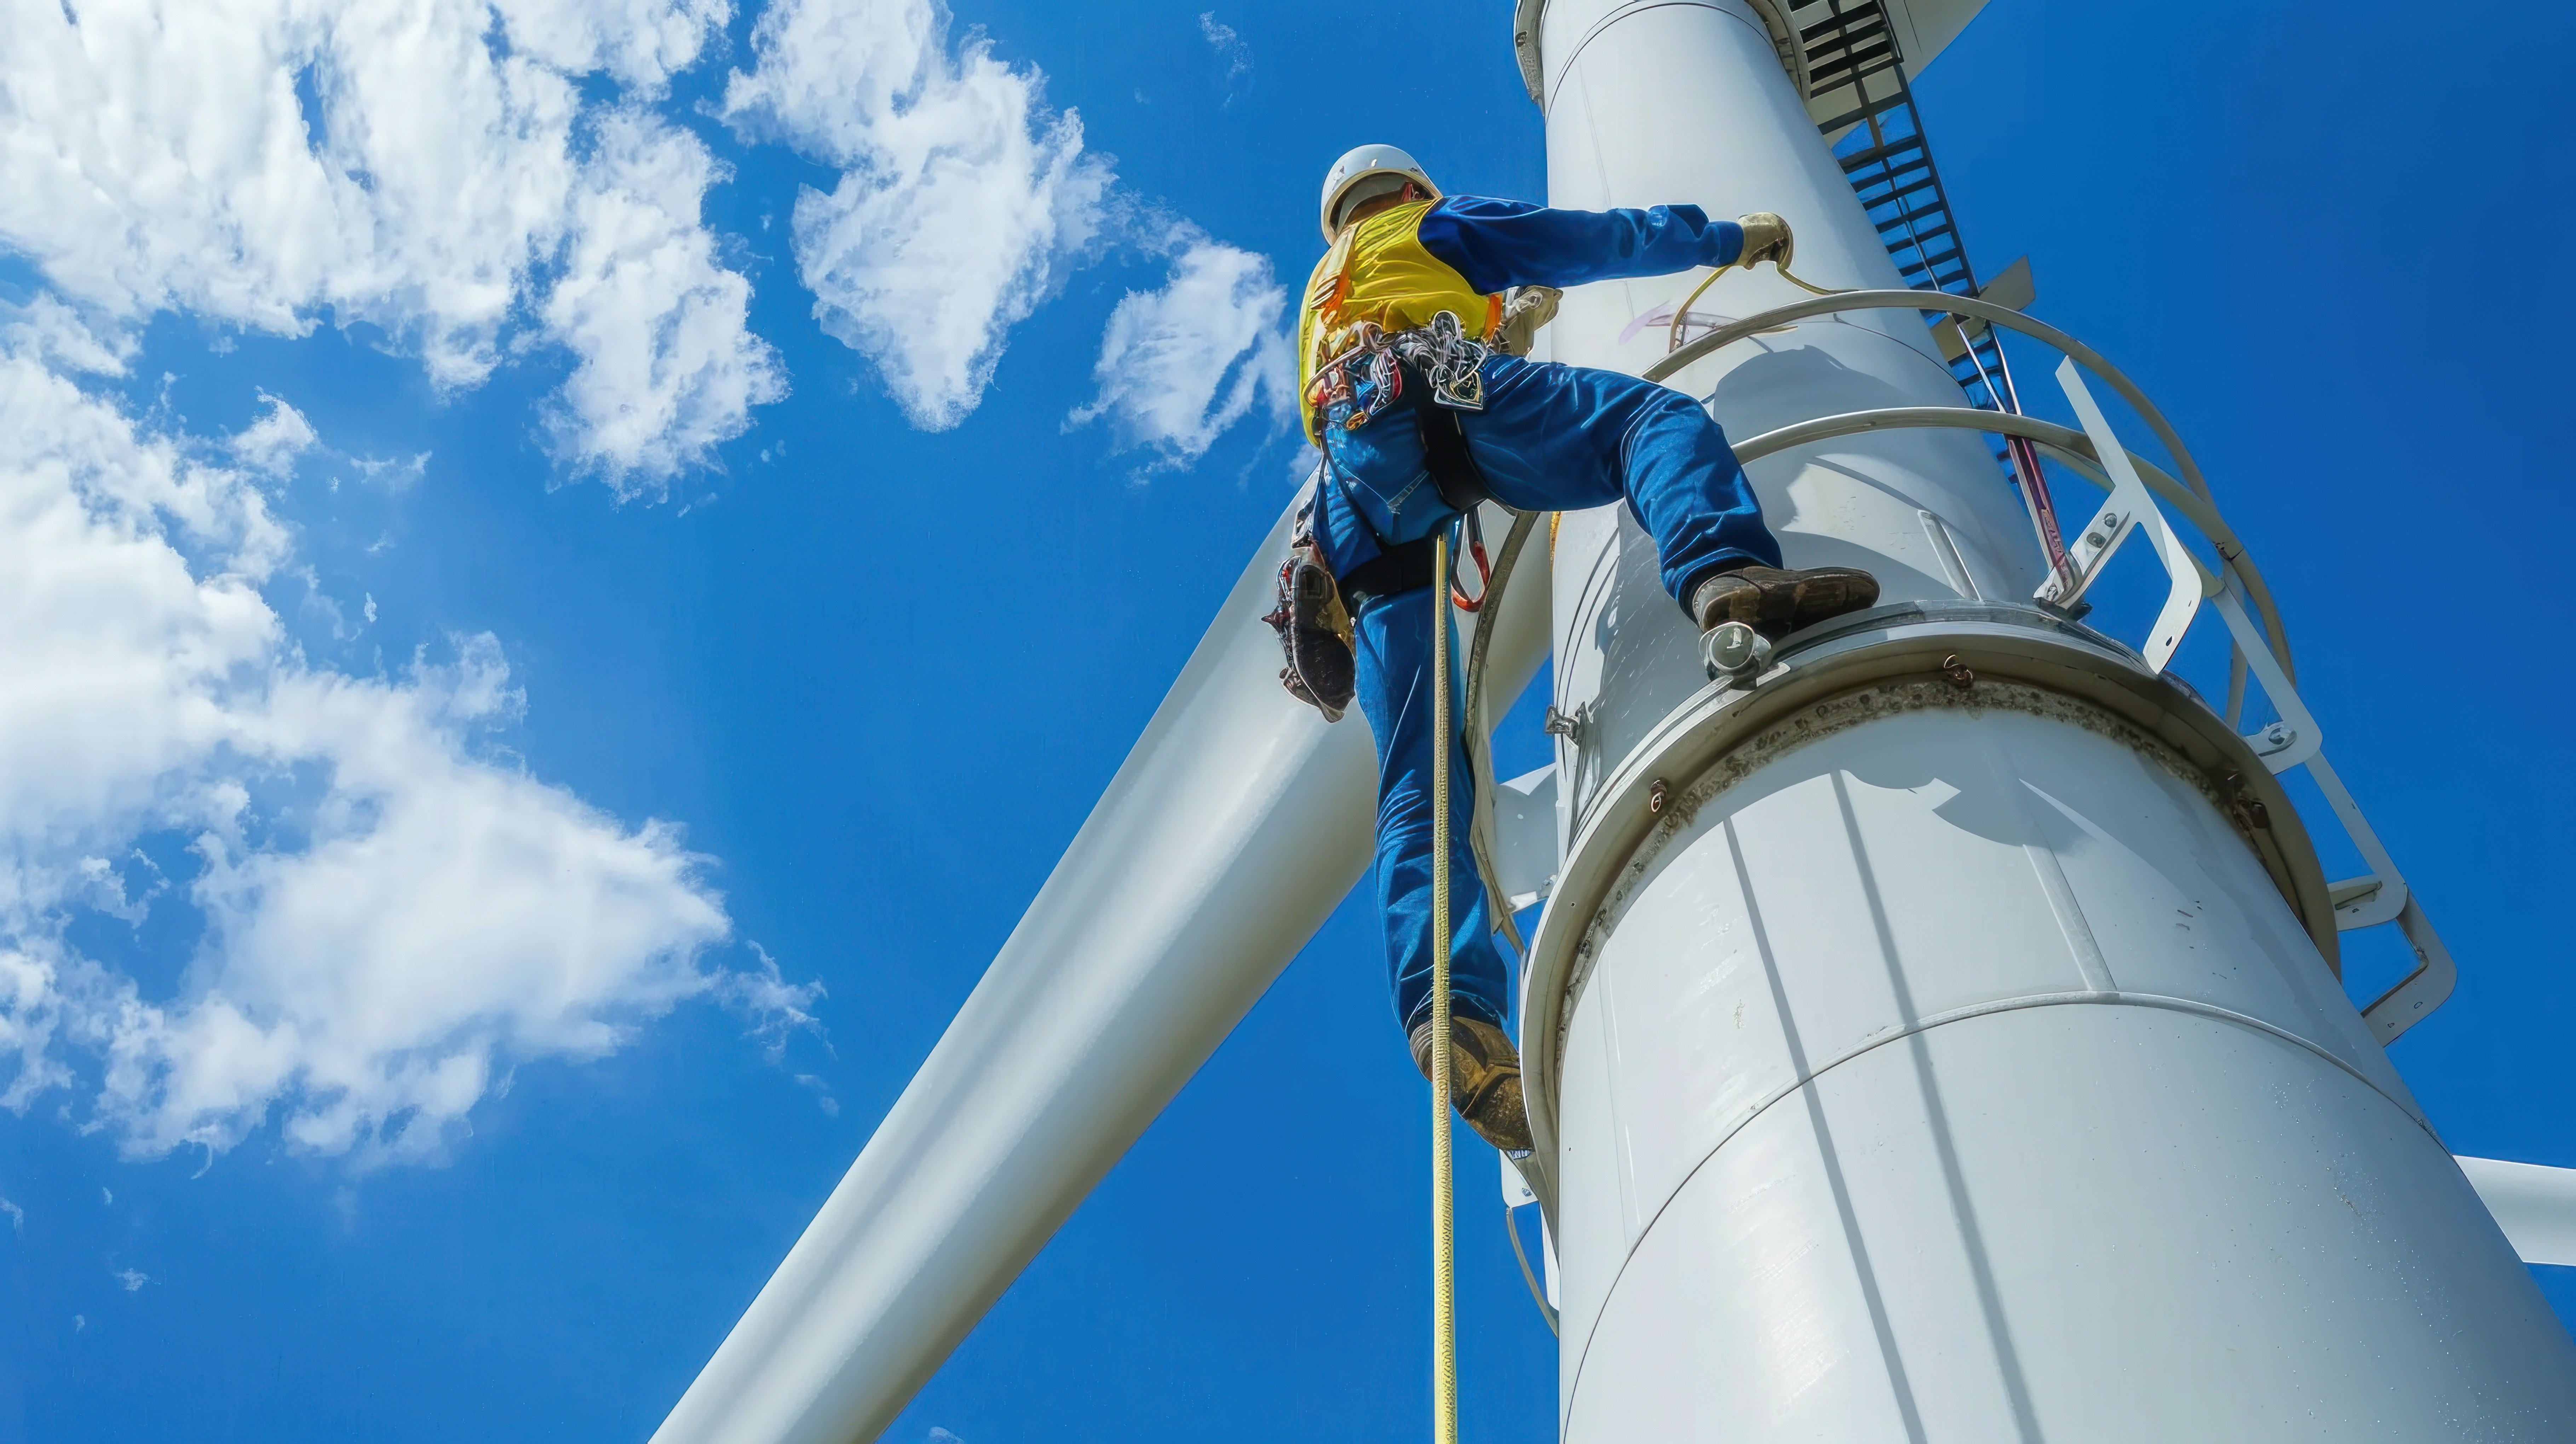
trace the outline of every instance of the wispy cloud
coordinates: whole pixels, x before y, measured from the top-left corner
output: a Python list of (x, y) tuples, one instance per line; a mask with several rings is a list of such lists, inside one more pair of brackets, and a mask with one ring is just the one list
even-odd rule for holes
[(274, 476), (288, 473), (296, 461), (315, 447), (318, 435), (305, 416), (292, 405), (263, 391), (260, 397), (266, 408), (252, 424), (228, 439), (225, 446), (237, 460), (254, 470)]
[(752, 1021), (752, 1035), (762, 1043), (766, 1055), (773, 1063), (782, 1061), (789, 1038), (800, 1031), (820, 1036), (823, 1027), (811, 1011), (827, 993), (819, 981), (795, 985), (785, 980), (776, 961), (757, 942), (748, 945), (756, 966), (727, 973), (716, 982), (713, 993), (716, 1000)]
[(1223, 78), (1227, 94), (1223, 105), (1230, 106), (1235, 100), (1251, 93), (1254, 81), (1254, 63), (1251, 47), (1235, 29), (1216, 20), (1214, 11), (1200, 13), (1198, 20), (1201, 33), (1225, 67)]
[(1096, 398), (1068, 416), (1071, 426), (1106, 421), (1120, 448), (1152, 451), (1157, 469), (1194, 464), (1223, 432), (1261, 407), (1276, 421), (1291, 415), (1294, 385), (1288, 340), (1282, 329), (1286, 298), (1267, 259), (1184, 229), (1175, 236), (1175, 252), (1165, 284), (1154, 291), (1126, 293), (1111, 315), (1094, 369)]
[(0, 1197), (0, 1213), (5, 1213), (9, 1219), (13, 1232), (23, 1233), (25, 1217), (23, 1208), (5, 1197)]
[(723, 112), (747, 133), (774, 137), (843, 171), (833, 191), (802, 190), (792, 216), (793, 251), (822, 329), (873, 361), (889, 392), (915, 425), (936, 431), (956, 426), (980, 403), (1012, 327), (1031, 314), (1105, 239), (1114, 200), (1110, 161), (1085, 151), (1079, 116), (1046, 107), (1041, 74), (997, 60), (980, 34), (952, 44), (947, 14), (928, 0), (775, 0), (753, 31), (754, 70), (732, 75)]
[(128, 1292), (137, 1292), (153, 1280), (150, 1276), (137, 1269), (127, 1268), (113, 1272), (111, 1276)]
[(798, 1074), (794, 1076), (795, 1083), (816, 1092), (819, 1109), (828, 1117), (838, 1117), (840, 1106), (828, 1083), (817, 1075), (809, 1074)]

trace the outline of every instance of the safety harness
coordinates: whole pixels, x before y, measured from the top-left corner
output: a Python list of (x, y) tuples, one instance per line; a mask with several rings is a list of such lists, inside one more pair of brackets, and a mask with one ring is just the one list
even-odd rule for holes
[[(1435, 404), (1414, 406), (1416, 426), (1424, 451), (1426, 469), (1442, 501), (1456, 511), (1467, 512), (1492, 494), (1471, 452), (1459, 415), (1468, 409), (1447, 403), (1429, 377), (1408, 363), (1399, 370), (1408, 382), (1419, 384)], [(1479, 377), (1476, 389), (1481, 410), (1482, 385)]]
[(1366, 608), (1371, 602), (1427, 586), (1433, 581), (1435, 537), (1428, 536), (1382, 551), (1378, 556), (1354, 568), (1339, 580), (1343, 604), (1354, 614)]
[(1352, 408), (1341, 424), (1350, 431), (1366, 427), (1410, 389), (1453, 411), (1482, 411), (1485, 401), (1482, 365), (1495, 349), (1484, 339), (1468, 334), (1455, 312), (1441, 311), (1422, 325), (1390, 333), (1365, 320), (1347, 327), (1348, 349), (1315, 366), (1307, 401), (1319, 409), (1336, 401), (1348, 401)]
[[(1493, 347), (1466, 333), (1455, 312), (1442, 311), (1423, 326), (1389, 334), (1363, 321), (1353, 328), (1356, 345), (1317, 368), (1315, 380), (1318, 401), (1345, 400), (1351, 405), (1343, 429), (1362, 430), (1408, 395), (1428, 477), (1443, 504), (1467, 517), (1469, 553), (1483, 578), (1491, 577), (1475, 509), (1493, 494), (1470, 449), (1460, 416), (1484, 409), (1485, 395), (1482, 367)], [(1344, 604), (1355, 614), (1369, 598), (1395, 595), (1432, 583), (1431, 538), (1391, 547), (1341, 580)], [(1473, 612), (1482, 600), (1452, 588), (1460, 608)]]
[[(1499, 348), (1509, 349), (1504, 296), (1476, 294), (1454, 270), (1422, 250), (1409, 227), (1421, 212), (1399, 210), (1381, 227), (1350, 226), (1341, 233), (1310, 280), (1300, 330), (1302, 396), (1311, 435), (1330, 452), (1329, 427), (1315, 424), (1324, 408), (1340, 406), (1339, 425), (1346, 431), (1365, 428), (1408, 395), (1430, 482), (1443, 503), (1466, 518), (1466, 551), (1483, 580), (1474, 598), (1450, 582), (1455, 605), (1472, 612), (1481, 606), (1492, 574), (1476, 513), (1491, 491), (1470, 450), (1459, 416), (1485, 406), (1484, 362)], [(1282, 686), (1335, 721), (1350, 703), (1355, 672), (1351, 618), (1372, 601), (1431, 586), (1435, 581), (1434, 538), (1391, 546), (1334, 583), (1311, 531), (1315, 494), (1300, 506), (1288, 556), (1278, 573), (1276, 605), (1267, 616), (1283, 646)], [(1373, 294), (1374, 315), (1429, 318), (1394, 332), (1368, 317), (1346, 317), (1355, 268), (1388, 283), (1388, 294)], [(1552, 291), (1518, 313), (1525, 333), (1543, 322)], [(1459, 310), (1482, 304), (1481, 326), (1471, 334)], [(1318, 473), (1317, 490), (1335, 469), (1329, 461)]]
[[(1481, 532), (1474, 513), (1478, 504), (1491, 498), (1491, 491), (1468, 446), (1457, 409), (1442, 405), (1414, 406), (1417, 433), (1424, 449), (1425, 467), (1434, 488), (1444, 504), (1468, 517), (1471, 530)], [(1426, 536), (1384, 549), (1378, 556), (1352, 569), (1340, 582), (1344, 604), (1355, 614), (1372, 600), (1428, 586), (1434, 579), (1434, 537)], [(1417, 368), (1405, 364), (1397, 369), (1398, 384), (1430, 392), (1430, 383)], [(1480, 565), (1483, 561), (1480, 534), (1471, 543)], [(1463, 610), (1473, 611), (1481, 598), (1461, 599)]]

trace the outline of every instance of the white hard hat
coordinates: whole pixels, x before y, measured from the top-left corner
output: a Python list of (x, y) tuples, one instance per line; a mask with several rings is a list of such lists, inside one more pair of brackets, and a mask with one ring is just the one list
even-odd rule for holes
[(1337, 236), (1336, 215), (1353, 196), (1353, 192), (1374, 178), (1384, 177), (1388, 180), (1368, 189), (1373, 191), (1397, 189), (1403, 179), (1412, 181), (1435, 200), (1442, 194), (1426, 173), (1408, 153), (1388, 144), (1369, 144), (1348, 151), (1330, 168), (1323, 184), (1321, 200), (1321, 226), (1328, 244)]

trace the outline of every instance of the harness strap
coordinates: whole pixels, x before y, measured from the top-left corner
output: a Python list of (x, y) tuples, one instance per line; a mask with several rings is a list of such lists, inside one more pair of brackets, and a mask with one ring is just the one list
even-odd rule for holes
[(1346, 609), (1354, 616), (1373, 601), (1429, 586), (1433, 580), (1435, 536), (1428, 536), (1386, 549), (1378, 556), (1353, 568), (1338, 581)]
[(1425, 455), (1425, 466), (1441, 499), (1453, 509), (1465, 512), (1492, 496), (1485, 479), (1471, 453), (1457, 410), (1439, 404), (1432, 396), (1428, 377), (1410, 363), (1403, 366), (1405, 388), (1414, 394), (1413, 411)]

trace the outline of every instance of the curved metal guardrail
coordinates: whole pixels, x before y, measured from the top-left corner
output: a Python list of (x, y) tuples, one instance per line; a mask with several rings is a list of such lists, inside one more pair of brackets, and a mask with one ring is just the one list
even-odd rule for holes
[[(1699, 360), (1757, 334), (1850, 310), (1944, 311), (2030, 336), (2064, 355), (2058, 378), (2087, 427), (2080, 430), (2015, 413), (1966, 406), (1889, 408), (1813, 418), (1736, 443), (1738, 460), (1748, 463), (1814, 443), (1884, 429), (1959, 429), (2025, 439), (2112, 494), (2110, 504), (2086, 526), (2087, 568), (2071, 602), (2132, 530), (2143, 524), (2158, 536), (2158, 557), (2173, 575), (2174, 600), (2141, 654), (2152, 670), (2162, 671), (2199, 601), (2208, 600), (2227, 622), (2233, 647), (2226, 724), (2239, 728), (2249, 680), (2260, 684), (2282, 719), (2244, 739), (2274, 775), (2305, 766), (2371, 873), (2329, 884), (2340, 932), (2395, 922), (2415, 953), (2415, 969), (2362, 1010), (2362, 1016), (2385, 1045), (2444, 1002), (2456, 985), (2457, 965), (2369, 823), (2321, 752), (2322, 729), (2298, 696), (2286, 630), (2261, 572), (2214, 502), (2204, 474), (2173, 427), (2138, 386), (2101, 355), (2066, 333), (2000, 304), (1938, 291), (1874, 290), (1804, 299), (1729, 323), (1677, 347), (1643, 374), (1661, 382)], [(2078, 369), (2097, 375), (2134, 409), (2169, 453), (2178, 477), (2117, 443), (2085, 388)], [(2211, 542), (2221, 558), (2217, 573), (2172, 540), (2161, 515), (2142, 517), (2158, 503), (2171, 507)], [(2150, 502), (2122, 502), (2124, 483), (2132, 478)]]

